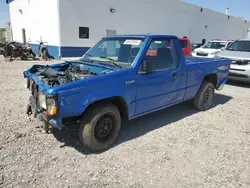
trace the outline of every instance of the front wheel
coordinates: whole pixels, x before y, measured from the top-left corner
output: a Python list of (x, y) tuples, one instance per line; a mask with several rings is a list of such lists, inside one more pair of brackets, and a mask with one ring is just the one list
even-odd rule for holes
[(113, 144), (119, 133), (121, 125), (121, 116), (119, 111), (116, 106), (115, 106), (111, 104), (102, 104), (93, 107), (87, 111), (80, 123), (80, 128), (79, 133), (80, 139), (83, 145), (87, 148), (93, 152), (98, 152), (106, 149)]
[(195, 107), (199, 110), (203, 111), (207, 110), (211, 107), (213, 103), (214, 91), (214, 85), (212, 83), (205, 81), (204, 80), (198, 92), (193, 100), (193, 103)]

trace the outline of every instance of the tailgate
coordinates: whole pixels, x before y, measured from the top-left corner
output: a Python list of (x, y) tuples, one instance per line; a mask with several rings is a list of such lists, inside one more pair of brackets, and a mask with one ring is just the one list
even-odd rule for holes
[(216, 89), (217, 89), (223, 84), (225, 84), (228, 78), (229, 71), (230, 67), (230, 60), (222, 59), (218, 59), (217, 66), (218, 75), (217, 73), (218, 79), (218, 81)]

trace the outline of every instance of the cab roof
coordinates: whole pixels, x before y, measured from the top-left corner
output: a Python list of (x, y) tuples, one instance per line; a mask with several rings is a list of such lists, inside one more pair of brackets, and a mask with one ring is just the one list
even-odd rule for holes
[(103, 38), (120, 38), (124, 37), (139, 38), (170, 38), (179, 39), (176, 36), (172, 35), (156, 34), (123, 34), (125, 35), (120, 35), (106, 36)]

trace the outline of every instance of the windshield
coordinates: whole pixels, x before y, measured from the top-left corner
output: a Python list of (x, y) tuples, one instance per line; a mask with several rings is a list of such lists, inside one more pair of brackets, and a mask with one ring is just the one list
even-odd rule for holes
[(227, 44), (227, 48), (228, 47), (234, 42), (228, 42)]
[(205, 44), (203, 48), (217, 49), (221, 49), (221, 48), (225, 47), (226, 43), (224, 42), (208, 42), (206, 45)]
[(228, 47), (227, 50), (232, 51), (239, 51), (246, 52), (250, 52), (250, 41), (236, 41)]
[(125, 66), (131, 66), (138, 53), (142, 46), (144, 42), (144, 38), (131, 38), (123, 37), (119, 38), (115, 37), (116, 38), (105, 38), (99, 42), (86, 53), (81, 59), (81, 60), (86, 61), (95, 61), (98, 63), (107, 64), (120, 67)]

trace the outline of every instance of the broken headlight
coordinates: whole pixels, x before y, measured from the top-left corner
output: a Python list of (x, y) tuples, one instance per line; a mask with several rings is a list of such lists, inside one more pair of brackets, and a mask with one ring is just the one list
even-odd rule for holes
[(25, 88), (29, 88), (30, 86), (30, 79), (26, 77), (25, 78)]
[(47, 96), (46, 101), (46, 109), (47, 115), (56, 115), (58, 111), (57, 99), (56, 96)]
[(46, 109), (46, 96), (42, 93), (43, 92), (39, 90), (38, 96), (40, 107), (43, 107), (41, 108)]
[(29, 88), (32, 92), (34, 83), (31, 79), (30, 81)]

